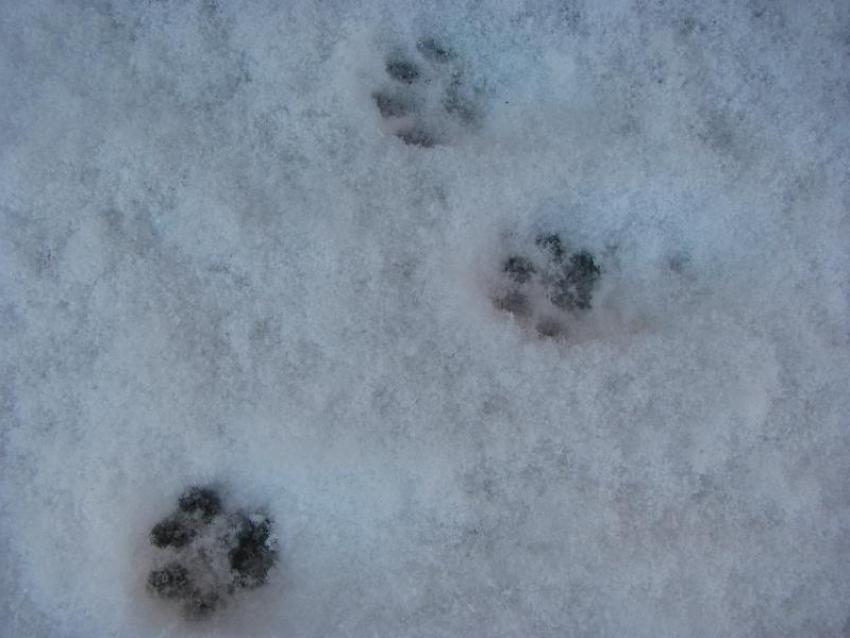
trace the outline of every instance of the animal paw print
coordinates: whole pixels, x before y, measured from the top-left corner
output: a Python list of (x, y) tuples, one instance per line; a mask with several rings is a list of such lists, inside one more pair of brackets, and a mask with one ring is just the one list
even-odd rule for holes
[(494, 306), (511, 313), (523, 323), (531, 324), (540, 335), (552, 337), (564, 335), (570, 317), (578, 316), (591, 309), (592, 294), (602, 272), (591, 253), (585, 250), (569, 252), (557, 233), (537, 236), (532, 258), (521, 255), (512, 255), (503, 262), (501, 277), (494, 296)]
[(416, 44), (416, 53), (409, 51), (397, 51), (386, 58), (385, 69), (387, 80), (384, 87), (371, 95), (388, 131), (407, 144), (427, 148), (446, 142), (461, 134), (463, 129), (474, 125), (481, 117), (479, 106), (480, 90), (470, 85), (460, 59), (450, 47), (432, 37), (423, 37)]
[(157, 598), (178, 603), (187, 619), (199, 620), (224, 607), (227, 599), (241, 589), (253, 589), (265, 583), (269, 571), (276, 561), (277, 552), (269, 518), (261, 512), (247, 513), (243, 511), (229, 513), (223, 512), (221, 498), (214, 489), (206, 487), (191, 487), (179, 498), (176, 511), (152, 527), (149, 538), (152, 545), (164, 552), (159, 557), (158, 566), (150, 572), (147, 583), (148, 591)]

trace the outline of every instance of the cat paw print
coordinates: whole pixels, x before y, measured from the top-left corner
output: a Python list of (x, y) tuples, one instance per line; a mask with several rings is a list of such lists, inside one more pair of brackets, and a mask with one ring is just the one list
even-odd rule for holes
[(500, 276), (493, 295), (493, 302), (496, 307), (514, 315), (521, 323), (532, 326), (540, 336), (554, 337), (564, 335), (570, 322), (591, 309), (593, 293), (602, 273), (593, 255), (587, 250), (570, 251), (557, 233), (539, 235), (528, 255), (514, 254), (503, 261)]
[(148, 575), (147, 589), (155, 597), (178, 604), (185, 617), (192, 620), (203, 619), (226, 606), (227, 600), (235, 595), (239, 590), (256, 588), (266, 583), (268, 573), (276, 561), (277, 553), (271, 519), (261, 512), (224, 511), (221, 498), (215, 489), (207, 487), (192, 487), (184, 492), (179, 499), (175, 510), (152, 528), (149, 537), (150, 543), (159, 550), (155, 567)]
[(466, 79), (468, 74), (460, 58), (447, 44), (430, 37), (422, 37), (411, 50), (396, 50), (385, 59), (385, 85), (372, 93), (372, 98), (388, 132), (396, 136), (406, 144), (426, 148), (450, 142), (481, 119), (480, 100), (481, 91)]

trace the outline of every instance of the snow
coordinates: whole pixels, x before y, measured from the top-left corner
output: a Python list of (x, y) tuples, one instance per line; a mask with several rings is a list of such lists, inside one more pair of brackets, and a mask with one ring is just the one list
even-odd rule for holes
[[(850, 449), (850, 216), (850, 8), (846, 3), (630, 1), (344, 2), (91, 1), (0, 0), (0, 541), (0, 624), (8, 636), (812, 636), (839, 636), (849, 628)], [(144, 589), (158, 558), (147, 537), (188, 485), (225, 485), (228, 499), (272, 516), (280, 557), (267, 582), (210, 619), (192, 623)], [(567, 332), (547, 338), (530, 321), (496, 307), (506, 258), (534, 253), (536, 238), (548, 232), (593, 255), (603, 269), (589, 310), (558, 314)], [(401, 95), (411, 111), (382, 118), (375, 95)], [(389, 77), (387, 64), (400, 59), (421, 70), (409, 84)], [(427, 58), (428, 37), (452, 53), (449, 61)]]

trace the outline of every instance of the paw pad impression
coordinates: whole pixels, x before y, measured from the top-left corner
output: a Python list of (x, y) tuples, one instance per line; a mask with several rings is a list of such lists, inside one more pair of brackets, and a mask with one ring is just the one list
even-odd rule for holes
[(559, 336), (565, 333), (569, 317), (575, 317), (591, 309), (593, 292), (602, 273), (592, 254), (588, 250), (569, 251), (557, 233), (538, 235), (530, 256), (515, 253), (503, 261), (500, 281), (493, 299), (495, 307), (511, 313), (524, 323), (531, 323), (541, 336)]
[(239, 589), (252, 589), (265, 584), (269, 570), (276, 563), (277, 551), (270, 518), (262, 512), (225, 512), (218, 491), (208, 487), (193, 487), (186, 490), (178, 501), (176, 510), (152, 528), (149, 537), (151, 544), (163, 552), (158, 552), (158, 565), (150, 572), (147, 582), (147, 590), (158, 598), (179, 603), (185, 616), (190, 619), (202, 619), (225, 606), (227, 598), (234, 596)]
[(458, 56), (448, 45), (430, 37), (422, 37), (416, 44), (416, 53), (398, 51), (385, 58), (385, 71), (387, 78), (386, 86), (372, 93), (372, 98), (388, 129), (406, 144), (426, 148), (445, 142), (463, 128), (474, 124), (480, 117), (477, 101), (479, 91), (467, 81), (466, 74)]

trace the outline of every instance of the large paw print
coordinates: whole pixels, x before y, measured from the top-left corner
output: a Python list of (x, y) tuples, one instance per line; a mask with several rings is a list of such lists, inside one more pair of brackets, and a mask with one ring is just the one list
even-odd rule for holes
[(593, 291), (601, 275), (601, 270), (591, 253), (585, 250), (569, 252), (558, 234), (545, 234), (537, 237), (530, 257), (523, 255), (512, 255), (503, 262), (501, 276), (494, 294), (494, 305), (498, 308), (510, 312), (524, 323), (531, 324), (538, 333), (544, 336), (559, 336), (565, 333), (570, 317), (576, 317), (591, 309)]
[(148, 591), (160, 599), (178, 602), (186, 618), (198, 620), (225, 606), (227, 598), (233, 596), (240, 589), (251, 589), (264, 584), (277, 556), (276, 545), (271, 528), (271, 520), (261, 512), (247, 513), (242, 511), (227, 513), (223, 511), (220, 497), (214, 489), (195, 487), (189, 489), (179, 498), (176, 510), (153, 527), (149, 537), (151, 544), (163, 551), (158, 558), (158, 566), (150, 572), (147, 583)]
[(388, 131), (407, 144), (426, 148), (449, 141), (480, 119), (479, 98), (481, 92), (467, 81), (464, 67), (456, 53), (444, 43), (430, 37), (424, 37), (417, 42), (415, 55), (412, 51), (395, 51), (384, 60), (387, 83), (371, 95)]

